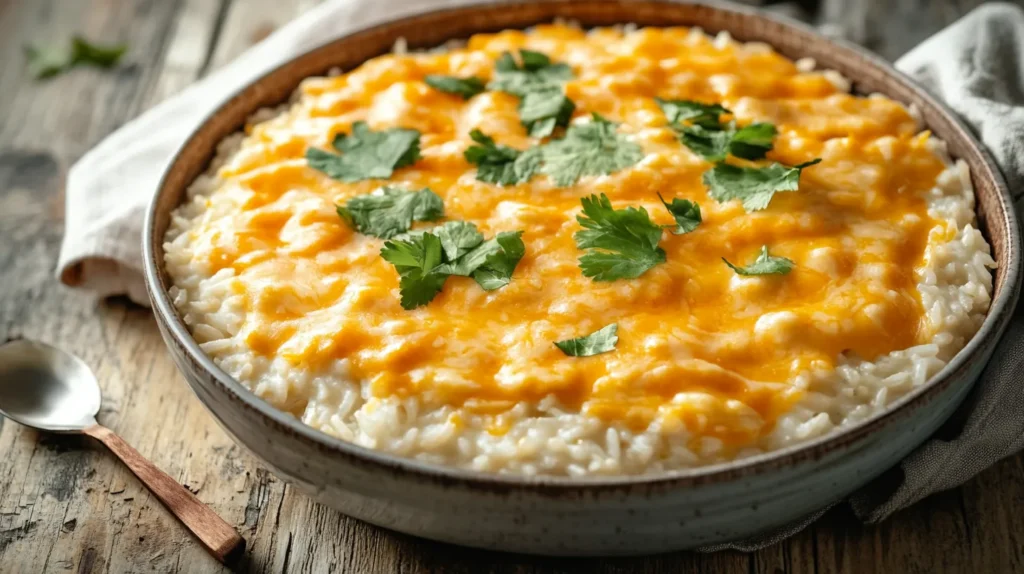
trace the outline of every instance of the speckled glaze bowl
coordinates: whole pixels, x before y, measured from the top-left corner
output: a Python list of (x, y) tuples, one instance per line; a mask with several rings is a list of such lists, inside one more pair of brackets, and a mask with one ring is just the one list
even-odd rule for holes
[[(545, 554), (600, 555), (653, 553), (741, 539), (784, 525), (845, 496), (889, 468), (927, 438), (953, 412), (971, 388), (1007, 324), (1019, 293), (1021, 244), (1008, 190), (990, 157), (951, 112), (879, 58), (853, 46), (827, 40), (806, 27), (742, 9), (723, 9), (697, 4), (598, 0), (492, 4), (437, 11), (384, 24), (344, 37), (298, 57), (251, 84), (220, 106), (193, 134), (169, 166), (149, 210), (144, 239), (146, 282), (162, 335), (186, 381), (223, 427), (276, 473), (324, 504), (376, 525), (437, 540), (484, 548)], [(285, 101), (303, 78), (323, 74), (330, 68), (352, 69), (366, 59), (388, 52), (397, 38), (404, 37), (412, 49), (432, 47), (479, 32), (525, 27), (557, 18), (573, 19), (588, 27), (619, 24), (699, 26), (710, 32), (728, 31), (738, 40), (767, 42), (789, 58), (814, 57), (822, 67), (836, 69), (852, 80), (857, 93), (879, 92), (919, 108), (929, 128), (948, 143), (951, 154), (968, 162), (977, 196), (979, 224), (991, 243), (998, 266), (991, 311), (977, 335), (935, 378), (868, 421), (807, 443), (736, 462), (652, 476), (587, 479), (505, 477), (440, 467), (378, 453), (321, 433), (267, 404), (225, 373), (200, 351), (169, 299), (162, 241), (172, 210), (182, 201), (188, 184), (208, 166), (219, 140), (240, 129), (253, 111)]]

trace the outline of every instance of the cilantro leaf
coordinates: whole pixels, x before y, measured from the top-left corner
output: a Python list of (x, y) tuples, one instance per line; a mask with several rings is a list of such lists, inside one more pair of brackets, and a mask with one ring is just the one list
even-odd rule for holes
[(673, 234), (680, 235), (688, 233), (696, 229), (702, 223), (702, 218), (699, 204), (685, 199), (673, 198), (672, 203), (667, 203), (659, 192), (658, 196), (662, 203), (675, 219), (676, 223), (675, 229), (671, 230)]
[(727, 155), (735, 132), (729, 129), (723, 130), (706, 128), (699, 125), (672, 125), (673, 129), (677, 132), (682, 142), (692, 151), (706, 160), (714, 162), (723, 161)]
[(542, 138), (552, 134), (556, 126), (564, 127), (568, 125), (570, 119), (575, 109), (575, 104), (558, 89), (547, 89), (539, 91), (535, 91), (525, 94), (520, 101), (519, 108), (520, 119), (531, 137)]
[(729, 145), (729, 152), (734, 156), (749, 160), (762, 159), (773, 147), (772, 141), (777, 133), (775, 125), (768, 123), (754, 123), (735, 131), (732, 135)]
[(612, 323), (597, 331), (582, 337), (555, 342), (554, 344), (568, 356), (585, 357), (613, 351), (618, 341), (616, 323)]
[(636, 164), (644, 156), (641, 147), (616, 132), (616, 125), (595, 113), (592, 122), (570, 126), (564, 138), (550, 142), (540, 147), (540, 152), (543, 162), (541, 171), (550, 176), (558, 187), (574, 185), (582, 176), (593, 175), (606, 175)]
[(94, 44), (80, 36), (73, 36), (69, 48), (25, 46), (25, 50), (29, 71), (35, 78), (40, 79), (54, 76), (80, 64), (89, 64), (104, 68), (109, 68), (115, 65), (127, 51), (127, 46), (123, 44), (104, 46)]
[(799, 179), (803, 169), (819, 163), (820, 158), (793, 167), (789, 167), (778, 163), (773, 163), (765, 167), (752, 168), (735, 166), (723, 163), (704, 173), (703, 182), (708, 188), (709, 195), (720, 202), (739, 199), (747, 212), (762, 210), (767, 207), (776, 192), (795, 191), (799, 188)]
[(397, 239), (386, 241), (381, 251), (382, 258), (394, 265), (400, 276), (401, 307), (410, 310), (428, 303), (439, 293), (448, 276), (435, 272), (435, 267), (442, 261), (442, 248), (440, 238), (430, 233), (423, 234), (403, 240)]
[(420, 134), (417, 130), (401, 128), (393, 128), (381, 131), (371, 131), (365, 122), (360, 121), (353, 124), (351, 135), (338, 134), (333, 141), (333, 146), (341, 155), (331, 153), (315, 148), (309, 148), (306, 153), (306, 157), (311, 167), (326, 174), (332, 178), (347, 182), (353, 182), (368, 179), (387, 179), (393, 174), (394, 170), (411, 165), (420, 158), (419, 150)]
[(575, 233), (573, 237), (579, 249), (590, 251), (579, 258), (580, 266), (584, 275), (598, 281), (612, 281), (618, 279), (638, 277), (651, 268), (666, 260), (666, 253), (658, 246), (662, 233), (662, 228), (651, 221), (646, 209), (629, 207), (621, 210), (614, 210), (607, 196), (602, 193), (600, 197), (593, 195), (581, 199), (583, 214), (577, 216), (577, 220), (584, 229)]
[(519, 262), (525, 254), (525, 245), (521, 237), (523, 231), (501, 232), (492, 240), (497, 242), (500, 249), (489, 254), (484, 263), (473, 272), (471, 276), (485, 291), (491, 291), (507, 285), (511, 280), (512, 275)]
[(770, 256), (767, 245), (761, 247), (760, 255), (749, 265), (741, 267), (731, 263), (723, 257), (722, 260), (732, 269), (738, 274), (744, 276), (754, 276), (774, 274), (784, 275), (789, 273), (796, 264), (789, 258)]
[(431, 87), (440, 91), (460, 96), (464, 99), (467, 100), (484, 91), (485, 87), (481, 79), (474, 77), (462, 78), (440, 75), (427, 75), (424, 82)]
[(415, 192), (393, 187), (385, 187), (377, 192), (352, 198), (343, 206), (337, 206), (338, 215), (359, 233), (386, 239), (392, 238), (411, 229), (413, 221), (431, 221), (442, 218), (444, 214), (443, 200), (432, 191), (426, 188)]
[(656, 97), (657, 103), (664, 113), (670, 124), (678, 124), (686, 120), (694, 125), (716, 130), (721, 126), (719, 118), (721, 114), (731, 114), (730, 110), (718, 104), (704, 104), (699, 102), (687, 100), (664, 100)]
[(535, 174), (540, 165), (540, 158), (537, 148), (521, 151), (502, 145), (496, 145), (493, 139), (475, 128), (470, 134), (471, 138), (479, 145), (470, 146), (463, 154), (469, 163), (477, 165), (477, 180), (498, 185), (514, 185), (526, 182)]
[(552, 64), (549, 58), (544, 54), (527, 50), (520, 50), (521, 67), (509, 52), (504, 52), (495, 63), (495, 77), (487, 84), (487, 89), (505, 92), (522, 98), (531, 92), (549, 90), (555, 88), (560, 90), (564, 83), (573, 78), (572, 69), (564, 63)]
[(480, 245), (484, 240), (483, 236), (473, 223), (462, 221), (449, 221), (433, 230), (440, 240), (446, 258), (453, 261), (460, 258), (474, 248)]

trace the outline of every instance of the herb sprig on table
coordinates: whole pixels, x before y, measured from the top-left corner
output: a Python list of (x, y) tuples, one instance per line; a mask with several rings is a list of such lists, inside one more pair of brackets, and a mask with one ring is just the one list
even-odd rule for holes
[(105, 45), (95, 44), (80, 36), (75, 35), (71, 40), (69, 44), (63, 47), (53, 46), (40, 46), (28, 45), (24, 48), (30, 73), (37, 79), (52, 77), (79, 65), (92, 65), (104, 68), (110, 68), (117, 64), (127, 51), (127, 44)]

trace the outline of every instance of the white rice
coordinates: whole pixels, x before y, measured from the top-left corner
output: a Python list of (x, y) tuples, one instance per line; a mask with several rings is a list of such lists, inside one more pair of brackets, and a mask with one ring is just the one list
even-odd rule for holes
[[(552, 396), (535, 404), (519, 403), (503, 416), (508, 431), (494, 435), (488, 430), (494, 420), (449, 406), (427, 410), (417, 398), (373, 397), (367, 383), (350, 379), (347, 360), (338, 360), (320, 370), (297, 368), (283, 359), (256, 355), (238, 335), (245, 318), (244, 300), (233, 288), (234, 274), (231, 268), (212, 273), (194, 258), (189, 231), (205, 220), (217, 217), (206, 198), (220, 185), (215, 170), (236, 152), (243, 138), (240, 133), (223, 141), (210, 170), (191, 185), (188, 200), (173, 213), (165, 244), (165, 264), (174, 282), (170, 296), (200, 346), (221, 368), (275, 406), (298, 414), (303, 423), (355, 444), (431, 463), (502, 473), (582, 476), (650, 473), (709, 464), (777, 449), (837, 431), (885, 410), (894, 400), (923, 385), (938, 372), (980, 327), (989, 306), (994, 263), (987, 243), (975, 227), (974, 196), (966, 163), (951, 161), (943, 143), (932, 139), (934, 151), (948, 166), (926, 197), (930, 216), (957, 229), (948, 243), (928, 243), (923, 266), (916, 271), (921, 301), (932, 336), (928, 343), (888, 354), (872, 362), (843, 358), (836, 369), (809, 370), (789, 382), (803, 397), (775, 423), (774, 429), (757, 444), (738, 453), (726, 453), (718, 439), (707, 437), (695, 442), (687, 428), (668, 427), (659, 419), (638, 433), (622, 425), (564, 409)], [(848, 91), (850, 83), (836, 72), (826, 72), (827, 79)], [(284, 108), (255, 113), (252, 122), (267, 121)], [(816, 62), (806, 59), (796, 62), (801, 72), (813, 69)], [(715, 37), (715, 45), (732, 42), (726, 32)], [(677, 401), (701, 401), (699, 396), (676, 396)], [(744, 405), (737, 403), (738, 420), (742, 421)], [(396, 52), (405, 50), (405, 42), (396, 42)]]

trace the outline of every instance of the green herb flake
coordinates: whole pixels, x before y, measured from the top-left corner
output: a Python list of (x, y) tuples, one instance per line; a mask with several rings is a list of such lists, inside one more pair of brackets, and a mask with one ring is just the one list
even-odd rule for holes
[(117, 64), (127, 51), (127, 46), (123, 44), (105, 46), (92, 43), (80, 36), (74, 36), (71, 41), (69, 47), (61, 48), (50, 46), (25, 46), (25, 52), (29, 71), (32, 76), (38, 79), (51, 77), (68, 70), (78, 65), (92, 65), (104, 68), (110, 68)]
[(394, 265), (400, 277), (401, 306), (407, 311), (429, 303), (441, 290), (448, 276), (433, 271), (442, 262), (442, 249), (441, 240), (431, 233), (425, 233), (402, 240), (398, 239), (386, 241), (381, 251), (382, 258)]
[(477, 166), (477, 180), (487, 183), (502, 185), (515, 185), (527, 182), (537, 171), (540, 165), (540, 157), (538, 148), (534, 148), (524, 151), (520, 151), (504, 145), (496, 145), (493, 139), (475, 128), (470, 134), (471, 138), (477, 145), (470, 146), (463, 154), (468, 162)]
[(579, 249), (589, 251), (579, 258), (579, 264), (584, 275), (596, 281), (610, 281), (636, 278), (657, 264), (665, 262), (667, 254), (658, 246), (662, 233), (662, 228), (651, 220), (647, 211), (643, 208), (628, 207), (621, 210), (614, 210), (607, 196), (602, 193), (600, 197), (593, 195), (581, 199), (583, 213), (577, 216), (577, 220), (584, 229), (575, 233), (573, 237)]
[(554, 132), (555, 127), (566, 127), (575, 109), (575, 104), (558, 89), (546, 89), (525, 94), (520, 100), (519, 109), (520, 120), (531, 137), (541, 138), (549, 136)]
[(337, 206), (337, 212), (343, 220), (360, 233), (385, 239), (389, 239), (406, 232), (411, 228), (413, 221), (433, 221), (444, 217), (443, 200), (432, 191), (426, 188), (416, 191), (412, 191), (391, 187), (385, 187), (377, 192), (352, 198), (343, 206)]
[(493, 291), (509, 284), (516, 267), (525, 254), (525, 245), (521, 238), (522, 231), (501, 232), (487, 242), (474, 224), (462, 221), (450, 221), (429, 231), (424, 230), (407, 233), (386, 242), (381, 252), (383, 258), (394, 265), (400, 276), (401, 305), (408, 310), (428, 303), (439, 293), (448, 277), (454, 275), (471, 277), (486, 291)]
[(439, 238), (446, 258), (450, 260), (456, 260), (484, 242), (484, 237), (473, 223), (461, 221), (449, 221), (433, 230)]
[(481, 79), (474, 77), (462, 78), (440, 75), (427, 75), (425, 78), (425, 83), (434, 89), (459, 96), (466, 100), (484, 91), (485, 87), (484, 83)]
[(520, 58), (522, 65), (517, 64), (511, 53), (504, 52), (495, 63), (495, 77), (487, 84), (487, 89), (495, 91), (502, 91), (522, 98), (532, 92), (556, 89), (560, 91), (565, 83), (573, 78), (572, 69), (564, 63), (552, 64), (549, 58), (544, 54), (527, 50), (520, 50)]
[(555, 342), (555, 346), (568, 356), (586, 357), (612, 351), (618, 342), (617, 329), (617, 323), (612, 323), (586, 336)]
[(736, 157), (751, 160), (762, 159), (773, 148), (772, 140), (778, 134), (775, 125), (768, 123), (754, 123), (735, 131), (732, 135), (729, 145), (729, 152)]
[(360, 121), (353, 124), (351, 134), (338, 134), (333, 141), (333, 146), (341, 155), (314, 148), (307, 149), (306, 157), (311, 167), (331, 177), (346, 182), (352, 182), (369, 179), (385, 179), (390, 178), (394, 170), (411, 165), (420, 158), (419, 150), (420, 134), (417, 130), (401, 128), (393, 128), (381, 131), (371, 131), (365, 122)]
[(720, 116), (724, 114), (731, 114), (730, 110), (718, 104), (704, 104), (699, 102), (687, 100), (664, 100), (656, 97), (656, 102), (664, 113), (670, 124), (679, 124), (687, 120), (690, 124), (712, 129), (720, 129)]
[(606, 175), (634, 165), (643, 158), (642, 148), (616, 132), (616, 125), (595, 113), (591, 122), (569, 126), (564, 138), (550, 142), (540, 147), (540, 152), (543, 163), (540, 170), (551, 177), (556, 185), (563, 187), (574, 185), (581, 177), (589, 175)]
[(820, 158), (790, 168), (778, 163), (773, 163), (765, 167), (741, 167), (725, 164), (718, 164), (712, 169), (704, 173), (703, 180), (710, 196), (720, 202), (724, 202), (735, 199), (741, 200), (746, 211), (751, 212), (766, 209), (776, 192), (795, 191), (799, 188), (799, 179), (803, 169), (819, 163)]
[(674, 218), (677, 223), (671, 233), (677, 235), (681, 235), (694, 231), (702, 222), (702, 218), (699, 204), (685, 199), (673, 198), (672, 203), (667, 203), (659, 192), (658, 196), (662, 203)]
[(731, 263), (723, 257), (722, 260), (739, 275), (746, 276), (775, 275), (781, 275), (788, 274), (796, 264), (789, 258), (770, 256), (767, 245), (761, 247), (760, 255), (749, 265), (741, 267)]

